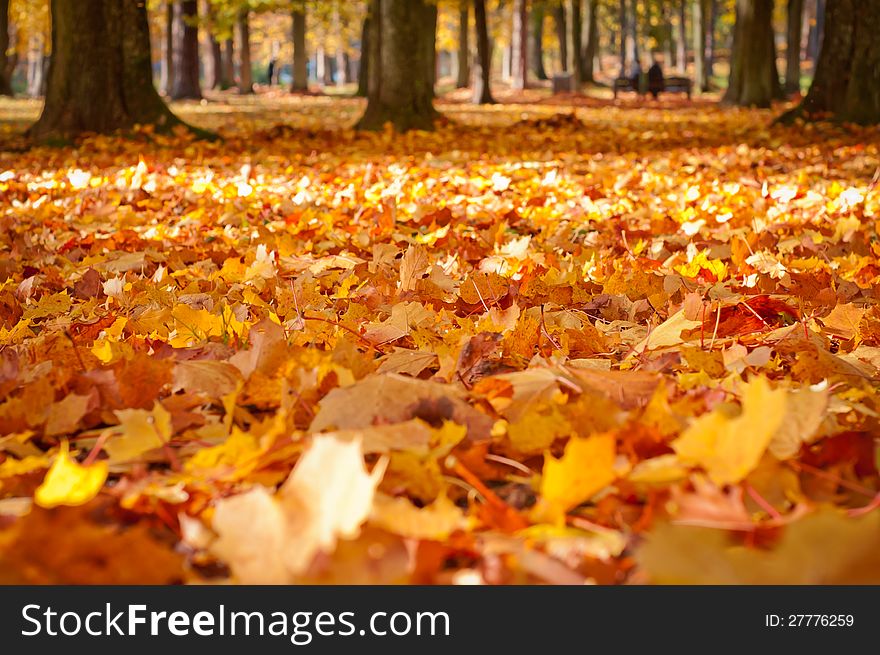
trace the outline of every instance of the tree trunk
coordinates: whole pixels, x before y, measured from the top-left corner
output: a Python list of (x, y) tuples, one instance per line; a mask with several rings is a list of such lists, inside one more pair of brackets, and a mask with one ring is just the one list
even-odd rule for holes
[(179, 122), (167, 108), (153, 86), (146, 5), (142, 0), (51, 0), (53, 54), (49, 69), (46, 101), (40, 118), (28, 133), (37, 139), (68, 138), (84, 132), (108, 133), (132, 128), (137, 124), (153, 124), (165, 130)]
[(431, 6), (424, 0), (371, 0), (372, 15), (370, 41), (371, 58), (368, 103), (365, 113), (358, 123), (358, 129), (381, 130), (386, 123), (391, 123), (398, 132), (414, 129), (432, 129), (437, 113), (433, 106), (433, 78), (437, 12), (436, 5)]
[(9, 0), (0, 0), (0, 95), (13, 96), (11, 84), (7, 53), (9, 46), (9, 25), (8, 16)]
[(705, 58), (707, 25), (704, 0), (693, 0), (692, 5), (692, 22), (693, 38), (694, 60), (694, 83), (695, 89), (699, 92), (703, 92), (708, 90), (708, 78)]
[(541, 4), (536, 3), (531, 10), (531, 26), (529, 44), (530, 56), (529, 54), (530, 67), (537, 80), (547, 80), (548, 76), (544, 64), (544, 55), (543, 36), (546, 12), (545, 7)]
[(512, 78), (511, 89), (516, 90), (523, 90), (527, 87), (528, 64), (528, 4), (526, 0), (513, 0), (513, 21), (511, 42), (512, 58)]
[(598, 0), (587, 0), (584, 15), (585, 34), (586, 36), (583, 48), (582, 61), (581, 67), (582, 67), (583, 82), (594, 83), (595, 79), (594, 68), (594, 64), (596, 57), (598, 42)]
[(687, 66), (687, 41), (686, 36), (687, 32), (686, 19), (686, 4), (687, 0), (680, 0), (679, 5), (679, 14), (677, 27), (676, 50), (676, 65), (678, 70), (681, 74), (685, 74)]
[(711, 79), (714, 74), (716, 41), (716, 30), (718, 14), (718, 0), (707, 0), (709, 6), (705, 14), (707, 18), (706, 40), (705, 59), (704, 63), (705, 69), (705, 85), (702, 91), (709, 92), (711, 85)]
[(369, 90), (369, 75), (371, 50), (370, 43), (372, 18), (369, 11), (363, 21), (361, 40), (361, 48), (358, 79), (358, 85), (357, 96), (367, 98)]
[(210, 89), (222, 88), (222, 71), (223, 65), (221, 45), (213, 33), (209, 34), (210, 58), (210, 76), (207, 77), (207, 84)]
[(639, 47), (638, 30), (638, 4), (637, 0), (631, 0), (629, 15), (627, 35), (628, 50), (628, 54), (631, 61), (638, 62), (641, 66), (641, 56)]
[(815, 0), (815, 23), (812, 25), (809, 33), (807, 51), (808, 56), (814, 64), (814, 71), (820, 55), (820, 51), (824, 33), (825, 13), (825, 0)]
[(456, 88), (467, 88), (470, 83), (470, 55), (469, 32), (469, 6), (470, 0), (460, 0), (459, 17), (457, 66), (457, 73)]
[(198, 12), (198, 2), (194, 0), (182, 0), (174, 5), (175, 31), (176, 35), (173, 60), (173, 69), (174, 75), (171, 95), (172, 99), (201, 99), (199, 80), (198, 28), (197, 24)]
[(582, 67), (582, 54), (581, 50), (582, 40), (582, 27), (581, 4), (582, 0), (568, 0), (568, 10), (567, 23), (568, 33), (567, 37), (568, 63), (568, 69), (572, 76), (572, 90), (579, 91), (584, 81), (584, 77)]
[(782, 97), (782, 93), (776, 63), (774, 36), (772, 22), (773, 0), (736, 0), (736, 18), (731, 59), (731, 68), (728, 88), (723, 99), (725, 103), (744, 106), (770, 107), (772, 100)]
[(299, 6), (292, 11), (293, 64), (291, 92), (296, 93), (306, 92), (308, 88), (308, 54), (306, 48), (306, 11), (305, 6)]
[(240, 13), (237, 23), (237, 28), (239, 39), (239, 64), (238, 89), (238, 94), (252, 94), (254, 91), (253, 86), (252, 67), (250, 45), (250, 33), (248, 12), (245, 10)]
[(808, 118), (821, 118), (829, 115), (836, 120), (864, 124), (880, 124), (880, 42), (877, 37), (880, 32), (880, 0), (836, 0), (827, 3), (823, 40), (814, 78), (806, 97), (799, 107), (782, 118), (787, 119), (802, 115)]
[(38, 35), (33, 35), (30, 39), (27, 57), (27, 88), (26, 93), (30, 98), (39, 97), (43, 95), (45, 72), (46, 74), (44, 47), (42, 37)]
[(787, 27), (785, 93), (792, 94), (800, 92), (800, 83), (801, 39), (803, 23), (803, 0), (788, 0), (787, 7)]
[(619, 48), (620, 70), (619, 77), (624, 77), (628, 75), (627, 65), (628, 61), (627, 42), (627, 0), (619, 0), (619, 23), (620, 31)]
[(473, 103), (478, 104), (494, 104), (494, 99), (492, 95), (490, 82), (491, 74), (491, 50), (488, 31), (485, 0), (473, 0), (475, 20), (475, 30), (477, 42), (477, 55), (475, 61)]
[(317, 50), (315, 70), (317, 79), (322, 86), (329, 86), (333, 83), (332, 74), (332, 67), (329, 56), (327, 54), (323, 46), (319, 46)]
[(221, 74), (221, 89), (228, 89), (232, 87), (234, 82), (234, 40), (230, 38), (225, 40), (223, 44)]
[(434, 110), (433, 103), (437, 78), (438, 62), (438, 56), (436, 46), (436, 41), (439, 13), (438, 7), (436, 2), (426, 1), (425, 15), (423, 18), (423, 23), (425, 34), (421, 42), (424, 50), (424, 60), (426, 65), (425, 78), (429, 83), (430, 87), (431, 110), (434, 111), (435, 117), (438, 115)]
[(568, 60), (567, 33), (568, 35), (566, 13), (564, 4), (560, 3), (554, 6), (553, 12), (555, 25), (560, 51), (560, 59), (562, 72), (568, 72)]
[(174, 37), (175, 33), (174, 28), (175, 24), (174, 15), (174, 4), (173, 0), (166, 0), (164, 27), (164, 37), (162, 45), (162, 58), (160, 64), (160, 88), (162, 93), (167, 96), (171, 95), (174, 77)]

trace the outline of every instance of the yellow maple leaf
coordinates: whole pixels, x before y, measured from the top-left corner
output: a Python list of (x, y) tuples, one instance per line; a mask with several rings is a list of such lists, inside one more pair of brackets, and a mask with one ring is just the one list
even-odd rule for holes
[(117, 429), (119, 434), (108, 441), (105, 447), (112, 463), (132, 461), (149, 451), (162, 446), (170, 439), (172, 432), (171, 416), (158, 401), (151, 411), (139, 409), (116, 410), (116, 416), (121, 421)]
[(731, 419), (722, 409), (718, 409), (697, 419), (672, 445), (681, 461), (686, 464), (701, 466), (707, 471), (711, 480), (719, 485), (738, 482), (748, 475), (758, 464), (786, 414), (786, 390), (772, 390), (766, 378), (758, 377), (745, 385), (742, 395), (742, 414)]
[(421, 509), (405, 498), (395, 498), (382, 494), (377, 494), (370, 520), (372, 524), (397, 535), (415, 539), (440, 540), (446, 539), (454, 530), (464, 527), (464, 516), (462, 511), (442, 493), (434, 502)]
[(73, 506), (85, 504), (96, 496), (106, 480), (108, 472), (108, 465), (106, 461), (100, 461), (87, 466), (83, 466), (70, 458), (68, 442), (63, 441), (58, 455), (49, 469), (42, 484), (35, 491), (34, 500), (37, 505), (48, 508), (64, 505)]
[(572, 438), (566, 446), (563, 456), (557, 459), (548, 453), (545, 458), (541, 487), (542, 501), (536, 511), (540, 517), (559, 519), (566, 511), (586, 501), (609, 484), (615, 479), (614, 464), (616, 452), (614, 435), (605, 433), (585, 438)]

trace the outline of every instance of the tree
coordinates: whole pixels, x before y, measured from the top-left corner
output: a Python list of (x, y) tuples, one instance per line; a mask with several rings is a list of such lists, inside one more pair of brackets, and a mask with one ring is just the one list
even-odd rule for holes
[(232, 87), (234, 80), (234, 60), (235, 54), (234, 41), (231, 37), (224, 40), (221, 62), (221, 89), (227, 89)]
[(803, 0), (787, 0), (787, 27), (785, 92), (789, 94), (798, 93), (800, 89), (800, 79), (801, 41), (803, 14)]
[(513, 20), (511, 44), (512, 56), (512, 79), (511, 88), (515, 90), (523, 90), (527, 87), (528, 64), (528, 8), (526, 0), (513, 0)]
[(253, 85), (250, 40), (249, 13), (247, 9), (242, 9), (237, 21), (237, 28), (239, 39), (239, 67), (238, 90), (239, 94), (251, 94), (254, 92)]
[(594, 62), (596, 58), (599, 41), (598, 24), (598, 0), (588, 0), (585, 6), (584, 19), (584, 27), (585, 37), (582, 52), (582, 61), (581, 65), (583, 78), (583, 82), (593, 83), (595, 81), (594, 66)]
[(209, 56), (205, 63), (206, 71), (206, 85), (210, 89), (222, 88), (222, 71), (223, 65), (221, 44), (217, 37), (216, 12), (213, 4), (209, 2), (206, 6), (208, 11), (206, 28), (208, 33)]
[(620, 31), (619, 48), (620, 70), (619, 76), (623, 77), (628, 74), (627, 69), (628, 58), (627, 45), (627, 0), (619, 0), (619, 23)]
[(458, 38), (457, 71), (456, 88), (467, 88), (470, 83), (470, 55), (469, 32), (469, 10), (470, 0), (460, 0), (459, 13)]
[(433, 87), (437, 8), (424, 0), (371, 0), (370, 62), (367, 109), (357, 125), (361, 129), (379, 130), (389, 121), (400, 132), (416, 129), (431, 129), (438, 115), (433, 106)]
[(106, 133), (133, 128), (137, 124), (154, 124), (164, 130), (180, 122), (168, 109), (153, 86), (147, 13), (144, 0), (51, 0), (53, 56), (50, 63), (45, 105), (38, 121), (28, 133), (36, 139), (67, 138), (85, 132)]
[(782, 117), (786, 121), (798, 116), (810, 118), (830, 116), (836, 120), (864, 124), (880, 124), (880, 52), (877, 37), (880, 32), (880, 0), (837, 0), (827, 3), (824, 20), (825, 31), (814, 78), (806, 97), (798, 107)]
[(366, 98), (368, 96), (369, 86), (370, 55), (371, 51), (370, 45), (371, 23), (372, 19), (368, 11), (362, 23), (361, 46), (361, 51), (360, 55), (357, 96)]
[(724, 103), (745, 106), (770, 107), (772, 100), (782, 98), (782, 91), (776, 66), (776, 55), (772, 22), (773, 0), (736, 0), (736, 13), (728, 88), (724, 96)]
[(475, 20), (475, 30), (477, 39), (477, 54), (475, 62), (474, 88), (473, 99), (474, 104), (491, 104), (495, 102), (491, 92), (490, 80), (491, 76), (491, 48), (489, 39), (485, 0), (473, 0)]
[(568, 70), (572, 75), (572, 86), (573, 90), (579, 90), (584, 81), (584, 77), (582, 67), (582, 54), (581, 50), (582, 36), (582, 25), (581, 6), (582, 0), (568, 0), (567, 33)]
[(687, 0), (679, 0), (679, 12), (676, 35), (676, 67), (681, 74), (685, 73), (687, 65), (686, 14), (686, 6)]
[(554, 6), (553, 14), (557, 38), (559, 44), (560, 52), (559, 50), (562, 72), (568, 72), (567, 21), (564, 0), (560, 0), (560, 2)]
[(547, 80), (548, 76), (544, 64), (544, 53), (543, 36), (546, 13), (546, 9), (543, 3), (539, 2), (535, 2), (531, 9), (531, 33), (529, 41), (529, 59), (530, 67), (537, 80)]
[(0, 0), (0, 95), (5, 95), (9, 96), (13, 95), (10, 78), (8, 63), (7, 52), (9, 45), (9, 0)]
[(706, 64), (706, 40), (707, 26), (705, 0), (693, 0), (692, 5), (692, 18), (694, 61), (695, 88), (699, 91), (709, 91), (708, 70)]
[(628, 12), (628, 18), (627, 27), (624, 31), (627, 45), (627, 58), (631, 61), (641, 63), (641, 59), (639, 46), (638, 29), (638, 5), (637, 0), (631, 0), (631, 8)]
[(164, 22), (164, 37), (162, 45), (162, 57), (160, 65), (160, 88), (162, 93), (168, 96), (171, 95), (174, 77), (174, 26), (175, 22), (174, 15), (174, 4), (173, 0), (166, 0)]
[(199, 80), (198, 28), (197, 24), (198, 16), (198, 0), (181, 0), (174, 5), (175, 31), (176, 36), (173, 52), (173, 80), (171, 94), (172, 99), (201, 99)]
[[(306, 40), (307, 18), (305, 5), (297, 3), (293, 6), (292, 15), (293, 66), (292, 75), (291, 92), (300, 93), (308, 91), (308, 53), (306, 47)], [(362, 47), (366, 48), (365, 41)]]

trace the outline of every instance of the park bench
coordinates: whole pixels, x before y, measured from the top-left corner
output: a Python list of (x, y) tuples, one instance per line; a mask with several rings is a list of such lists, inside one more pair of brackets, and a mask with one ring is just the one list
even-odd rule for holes
[[(677, 92), (686, 93), (689, 100), (692, 94), (693, 82), (688, 77), (674, 76), (664, 77), (664, 83), (662, 92)], [(646, 81), (639, 84), (634, 84), (632, 78), (620, 77), (614, 80), (613, 87), (614, 98), (617, 99), (619, 91), (634, 91), (640, 95), (645, 95), (647, 92), (647, 85)]]

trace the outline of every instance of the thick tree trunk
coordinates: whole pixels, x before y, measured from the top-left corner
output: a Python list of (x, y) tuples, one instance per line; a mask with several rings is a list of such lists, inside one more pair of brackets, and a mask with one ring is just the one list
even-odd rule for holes
[(7, 53), (9, 46), (9, 23), (8, 18), (9, 0), (0, 0), (0, 95), (4, 95), (9, 96), (13, 95), (11, 84)]
[(593, 83), (595, 81), (594, 64), (596, 57), (598, 45), (598, 0), (588, 0), (585, 6), (584, 19), (584, 23), (585, 39), (582, 51), (582, 68), (583, 82)]
[(676, 66), (680, 74), (685, 74), (687, 66), (687, 43), (686, 6), (687, 0), (679, 0), (679, 13), (677, 26), (676, 51)]
[(526, 0), (513, 0), (513, 21), (511, 43), (512, 57), (511, 68), (512, 78), (511, 89), (516, 90), (523, 90), (527, 87), (528, 65), (528, 4)]
[(166, 0), (164, 23), (164, 37), (162, 45), (162, 58), (160, 64), (160, 89), (162, 94), (170, 96), (172, 91), (174, 76), (174, 45), (175, 35), (174, 4), (173, 0)]
[(731, 68), (728, 88), (723, 102), (743, 106), (770, 107), (772, 100), (783, 97), (776, 65), (774, 35), (772, 23), (773, 0), (736, 0), (736, 19), (731, 57)]
[(584, 77), (582, 67), (582, 54), (581, 50), (582, 42), (582, 0), (568, 0), (568, 10), (567, 23), (568, 33), (567, 37), (568, 63), (568, 69), (572, 76), (572, 86), (573, 90), (580, 90), (584, 81)]
[(485, 0), (473, 0), (475, 20), (475, 31), (477, 43), (477, 55), (475, 61), (473, 103), (478, 104), (491, 104), (495, 102), (491, 92), (491, 48), (489, 39)]
[(545, 7), (541, 4), (535, 3), (531, 10), (531, 26), (529, 44), (529, 57), (530, 67), (537, 80), (547, 80), (548, 78), (544, 64), (544, 56), (543, 35), (546, 12)]
[(694, 57), (694, 82), (695, 89), (699, 92), (708, 91), (708, 72), (705, 59), (706, 49), (706, 42), (707, 24), (705, 10), (705, 0), (693, 0), (692, 5), (692, 22)]
[(239, 94), (252, 94), (254, 91), (253, 87), (252, 64), (251, 60), (250, 39), (249, 19), (247, 11), (242, 11), (238, 18), (237, 25), (237, 29), (239, 40), (239, 64), (238, 89)]
[(788, 0), (787, 7), (787, 26), (785, 92), (789, 94), (798, 93), (800, 89), (801, 38), (803, 23), (803, 0)]
[(233, 39), (230, 38), (225, 40), (223, 44), (221, 74), (221, 89), (228, 89), (232, 87), (234, 83), (234, 61), (235, 51)]
[(791, 118), (801, 115), (811, 118), (832, 117), (836, 120), (864, 124), (880, 124), (880, 38), (880, 0), (836, 0), (827, 3), (823, 41), (814, 79), (802, 104), (783, 118)]
[(568, 32), (567, 25), (566, 12), (564, 4), (560, 3), (554, 6), (553, 14), (557, 37), (560, 50), (560, 57), (562, 72), (568, 72), (568, 57), (567, 36)]
[(469, 8), (470, 0), (460, 0), (458, 35), (457, 74), (456, 84), (457, 88), (467, 88), (470, 84), (470, 57), (469, 28)]
[(199, 80), (199, 53), (197, 17), (198, 19), (198, 0), (182, 0), (174, 5), (175, 31), (176, 37), (174, 46), (173, 69), (174, 75), (171, 95), (172, 99), (201, 99)]
[(368, 12), (363, 22), (361, 40), (361, 48), (358, 79), (358, 89), (356, 93), (357, 96), (367, 98), (369, 90), (369, 79), (371, 48), (370, 45), (372, 17)]
[(153, 124), (164, 130), (179, 122), (167, 108), (153, 86), (146, 7), (144, 0), (51, 0), (53, 57), (50, 64), (45, 106), (39, 119), (28, 133), (36, 139), (68, 138), (84, 132), (106, 133), (129, 129), (138, 124)]
[(298, 6), (292, 12), (293, 67), (293, 76), (291, 86), (291, 92), (298, 93), (306, 92), (308, 88), (308, 54), (306, 48), (306, 10), (304, 6)]
[(423, 49), (424, 62), (426, 66), (425, 77), (430, 86), (431, 109), (434, 110), (433, 103), (437, 78), (438, 62), (438, 56), (436, 46), (436, 40), (439, 12), (437, 4), (433, 2), (427, 1), (424, 16), (423, 28), (425, 31), (425, 36), (421, 41)]
[(438, 114), (433, 106), (433, 77), (437, 12), (436, 5), (431, 6), (424, 0), (371, 0), (372, 17), (370, 38), (371, 60), (367, 109), (357, 125), (361, 129), (380, 130), (387, 123), (391, 123), (398, 132), (414, 129), (431, 129)]

